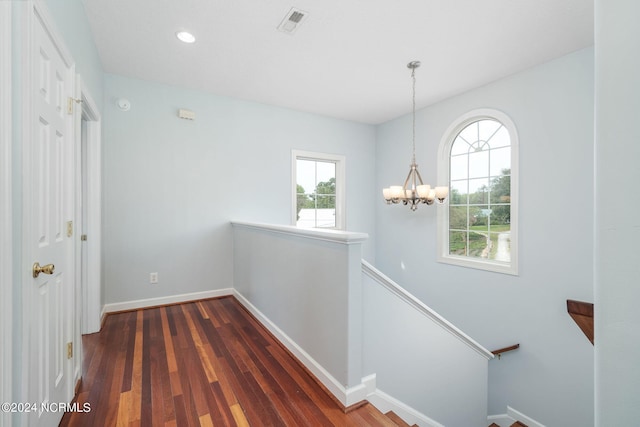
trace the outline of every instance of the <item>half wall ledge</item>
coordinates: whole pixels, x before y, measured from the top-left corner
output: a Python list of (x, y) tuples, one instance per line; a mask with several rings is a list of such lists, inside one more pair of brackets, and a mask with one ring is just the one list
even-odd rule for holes
[(289, 225), (283, 225), (263, 223), (238, 221), (230, 221), (234, 227), (240, 227), (251, 228), (269, 231), (277, 233), (301, 236), (308, 238), (347, 244), (360, 243), (366, 241), (369, 237), (367, 233), (346, 231), (331, 229), (305, 228)]

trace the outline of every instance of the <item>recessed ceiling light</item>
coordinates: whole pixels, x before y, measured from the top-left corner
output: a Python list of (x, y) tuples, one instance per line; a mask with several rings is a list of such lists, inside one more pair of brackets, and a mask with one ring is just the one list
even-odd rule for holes
[(186, 31), (180, 31), (176, 33), (176, 37), (180, 40), (185, 43), (194, 43), (196, 39), (194, 35)]

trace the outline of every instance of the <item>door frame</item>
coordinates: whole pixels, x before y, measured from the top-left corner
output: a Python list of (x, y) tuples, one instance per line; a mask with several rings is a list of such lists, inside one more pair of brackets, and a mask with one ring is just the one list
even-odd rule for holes
[[(76, 98), (80, 101), (81, 108), (76, 108), (75, 126), (76, 138), (76, 171), (76, 210), (75, 215), (78, 222), (78, 231), (88, 236), (86, 242), (78, 242), (79, 234), (76, 240), (77, 247), (76, 256), (76, 295), (82, 295), (82, 302), (76, 306), (82, 318), (80, 324), (80, 334), (99, 332), (102, 319), (101, 296), (101, 124), (101, 116), (97, 106), (81, 77), (77, 76)], [(83, 201), (82, 188), (82, 157), (82, 134), (81, 125), (82, 120), (86, 120), (86, 176), (87, 198)], [(86, 284), (82, 279), (82, 261), (81, 256), (83, 243), (87, 254), (87, 269)], [(83, 219), (83, 209), (86, 210), (87, 224), (82, 223)]]
[[(0, 357), (0, 384), (0, 402), (12, 402), (13, 366), (12, 352), (14, 340), (13, 327), (13, 253), (12, 188), (12, 74), (12, 2), (0, 2), (0, 91), (3, 95), (0, 99), (0, 232), (4, 238), (0, 239), (0, 293), (2, 297), (0, 304), (0, 342), (11, 344), (2, 346)], [(0, 414), (0, 425), (9, 426), (11, 422), (11, 414), (3, 411)]]
[[(34, 101), (37, 92), (33, 85), (35, 38), (35, 20), (39, 18), (70, 73), (70, 96), (74, 94), (75, 82), (75, 63), (62, 38), (57, 31), (47, 8), (42, 2), (33, 0), (22, 0), (21, 4), (22, 24), (21, 31), (22, 45), (21, 66), (22, 88), (21, 130), (22, 174), (22, 230), (21, 243), (22, 303), (21, 308), (22, 314), (21, 353), (23, 360), (30, 354), (31, 304), (33, 293), (33, 279), (30, 274), (34, 257), (32, 245), (34, 231), (28, 226), (34, 221), (28, 195), (32, 194), (34, 186), (33, 177), (33, 156), (31, 143), (34, 139), (33, 131)], [(69, 259), (68, 269), (71, 282), (68, 296), (72, 298), (72, 294), (75, 289), (75, 259), (73, 254), (77, 252), (76, 234), (74, 230)], [(30, 370), (28, 364), (24, 363), (21, 370), (22, 396), (21, 400), (27, 403), (30, 399)], [(75, 302), (67, 300), (69, 304), (66, 320), (66, 336), (73, 341), (74, 337), (72, 328), (76, 321)], [(75, 384), (73, 380), (72, 360), (67, 360), (66, 369), (70, 379), (66, 393), (69, 401), (73, 398)], [(74, 199), (64, 206), (65, 215), (76, 224)], [(68, 183), (75, 186), (77, 173), (75, 169), (75, 158), (69, 163), (74, 165)], [(75, 129), (73, 125), (69, 128), (69, 135), (72, 145), (75, 140)], [(71, 196), (75, 198), (75, 188), (66, 189)]]

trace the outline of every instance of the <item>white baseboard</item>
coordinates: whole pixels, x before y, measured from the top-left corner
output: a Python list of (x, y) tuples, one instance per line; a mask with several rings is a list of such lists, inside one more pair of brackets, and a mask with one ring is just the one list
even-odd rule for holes
[(99, 330), (101, 330), (102, 326), (104, 323), (105, 318), (107, 314), (106, 309), (106, 305), (103, 305), (101, 311), (100, 315), (100, 319)]
[(103, 308), (103, 316), (106, 314), (116, 312), (164, 305), (180, 303), (218, 297), (233, 295), (233, 288), (225, 288), (227, 289), (222, 289), (207, 291), (153, 298), (138, 300), (107, 304)]
[(494, 423), (498, 424), (501, 427), (507, 427), (511, 426), (514, 422), (519, 421), (528, 426), (529, 427), (545, 427), (545, 425), (518, 411), (514, 409), (507, 405), (507, 414), (492, 415), (488, 417), (489, 424)]
[(443, 425), (389, 395), (378, 389), (377, 389), (367, 397), (367, 400), (374, 406), (383, 413), (386, 413), (392, 411), (410, 425), (416, 424), (422, 427), (444, 427)]
[(375, 389), (375, 375), (371, 375), (363, 378), (361, 384), (352, 387), (346, 388), (292, 339), (286, 334), (241, 294), (237, 291), (233, 289), (233, 294), (242, 305), (252, 314), (312, 373), (345, 408), (365, 400)]

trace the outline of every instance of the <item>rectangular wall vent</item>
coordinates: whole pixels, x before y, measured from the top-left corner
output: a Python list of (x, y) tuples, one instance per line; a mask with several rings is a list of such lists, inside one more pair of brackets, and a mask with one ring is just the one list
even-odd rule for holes
[(288, 34), (292, 34), (298, 29), (301, 24), (307, 17), (308, 13), (299, 9), (291, 8), (282, 21), (278, 27), (278, 30)]

